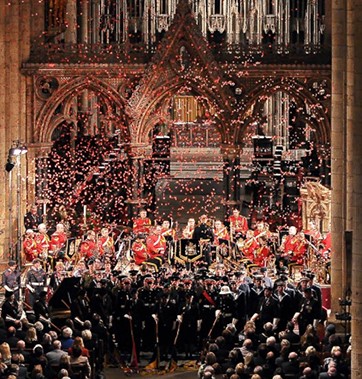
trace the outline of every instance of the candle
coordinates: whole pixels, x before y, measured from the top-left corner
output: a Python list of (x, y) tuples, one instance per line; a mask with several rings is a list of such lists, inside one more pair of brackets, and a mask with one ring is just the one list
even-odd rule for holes
[(87, 215), (87, 207), (85, 204), (83, 207), (84, 222), (85, 225), (86, 223), (87, 219), (86, 221)]

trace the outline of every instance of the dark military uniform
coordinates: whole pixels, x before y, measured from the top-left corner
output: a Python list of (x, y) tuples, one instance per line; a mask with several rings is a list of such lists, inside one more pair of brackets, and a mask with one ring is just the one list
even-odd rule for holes
[(238, 322), (236, 326), (238, 330), (242, 330), (246, 322), (247, 318), (247, 311), (248, 295), (249, 291), (246, 292), (244, 286), (240, 286), (235, 296), (236, 310), (236, 317), (238, 320)]
[(42, 292), (39, 299), (36, 300), (34, 304), (34, 311), (36, 319), (41, 321), (45, 327), (46, 332), (50, 327), (50, 323), (45, 320), (49, 320), (49, 311), (48, 306), (46, 300), (46, 292)]
[(76, 318), (77, 317), (81, 320), (83, 321), (88, 320), (91, 318), (91, 312), (89, 298), (87, 297), (87, 293), (85, 289), (81, 289), (74, 301), (72, 302), (71, 307), (71, 311), (72, 319)]
[(202, 248), (204, 262), (208, 265), (210, 265), (212, 261), (211, 256), (211, 243), (213, 242), (214, 238), (214, 234), (211, 228), (205, 223), (201, 223), (200, 225), (195, 228), (193, 238), (199, 241), (204, 241), (203, 244), (203, 250)]
[(258, 312), (258, 306), (260, 301), (263, 297), (264, 293), (264, 287), (259, 284), (251, 283), (250, 285), (250, 289), (248, 307), (248, 313), (249, 317), (251, 317), (256, 313)]
[(180, 310), (180, 314), (182, 318), (181, 325), (177, 325), (180, 329), (179, 336), (177, 343), (181, 351), (185, 352), (187, 358), (191, 358), (192, 354), (198, 351), (198, 332), (197, 323), (200, 318), (200, 315), (198, 303), (195, 300), (194, 296), (189, 293), (186, 293), (186, 302)]
[[(306, 296), (303, 300), (300, 310), (300, 314), (298, 318), (299, 332), (300, 335), (303, 335), (308, 325), (313, 325), (314, 320), (319, 320), (320, 316), (320, 309), (318, 301), (311, 295), (313, 289), (309, 288), (304, 290)], [(311, 293), (307, 298), (306, 293), (307, 291)]]
[(159, 338), (160, 350), (161, 358), (166, 356), (171, 352), (171, 348), (174, 340), (175, 335), (176, 319), (178, 311), (178, 304), (175, 298), (170, 291), (169, 293), (163, 293), (160, 298), (157, 311), (159, 323)]
[(289, 294), (287, 292), (283, 291), (283, 293), (279, 294), (275, 294), (274, 296), (277, 302), (278, 310), (278, 314), (277, 318), (279, 318), (277, 329), (279, 331), (285, 330), (288, 322), (290, 321), (293, 316), (295, 312), (295, 309), (293, 305), (294, 304), (293, 300)]
[(142, 331), (141, 335), (142, 341), (142, 351), (153, 351), (155, 346), (156, 340), (156, 324), (154, 319), (151, 315), (156, 314), (157, 306), (157, 290), (144, 286), (138, 289), (138, 297), (137, 301), (136, 308), (142, 318)]
[[(260, 300), (258, 306), (257, 313), (260, 315), (256, 323), (257, 331), (259, 333), (261, 333), (265, 323), (269, 322), (273, 323), (274, 319), (275, 319), (279, 316), (277, 300), (272, 296), (272, 289), (264, 289), (264, 296)], [(270, 291), (269, 293), (268, 295), (268, 291)]]
[(39, 297), (40, 293), (47, 290), (46, 285), (46, 279), (47, 275), (43, 268), (38, 268), (33, 267), (29, 269), (27, 274), (26, 283), (28, 291), (27, 302), (29, 305), (33, 307), (35, 302)]
[[(132, 348), (131, 329), (131, 324), (130, 319), (125, 317), (127, 315), (132, 316), (132, 310), (134, 299), (134, 292), (130, 284), (125, 287), (122, 283), (121, 286), (117, 288), (115, 288), (114, 293), (115, 304), (114, 308), (112, 324), (119, 352), (121, 357), (124, 362), (131, 357)], [(138, 335), (135, 326), (132, 318), (132, 325), (133, 331), (136, 337), (138, 350), (139, 348), (139, 332)]]
[(230, 293), (226, 294), (223, 294), (223, 289), (226, 288), (230, 290), (228, 286), (222, 286), (219, 296), (217, 300), (217, 309), (221, 312), (213, 334), (215, 336), (219, 336), (228, 324), (232, 323), (233, 319), (237, 320), (237, 308), (235, 300), (234, 294)]
[(217, 298), (217, 292), (211, 287), (206, 287), (202, 292), (199, 298), (200, 320), (202, 320), (200, 334), (201, 342), (202, 342), (209, 337), (208, 335), (213, 325), (215, 319), (215, 315)]
[(7, 291), (12, 291), (17, 299), (19, 299), (20, 283), (20, 271), (16, 269), (11, 268), (7, 268), (4, 272), (2, 276), (2, 285), (5, 289)]

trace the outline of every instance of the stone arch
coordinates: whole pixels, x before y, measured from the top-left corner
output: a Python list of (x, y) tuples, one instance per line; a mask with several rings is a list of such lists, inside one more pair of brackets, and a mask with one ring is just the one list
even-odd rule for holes
[[(162, 85), (153, 89), (153, 90), (149, 97), (150, 100), (145, 108), (143, 113), (140, 116), (134, 130), (135, 143), (146, 143), (149, 142), (144, 139), (148, 137), (150, 129), (155, 120), (153, 113), (158, 110), (158, 105), (161, 101), (171, 97), (177, 93), (177, 91), (185, 85), (196, 95), (202, 96), (206, 99), (208, 104), (211, 104), (217, 108), (215, 113), (220, 113), (222, 110), (217, 100), (212, 94), (212, 92), (208, 90), (200, 83), (187, 83), (184, 81), (175, 81), (175, 77), (171, 77), (167, 82), (162, 83)], [(222, 125), (222, 121), (219, 117), (215, 117), (217, 124), (217, 128), (219, 131), (223, 141), (227, 137)], [(156, 94), (158, 96), (151, 96)], [(200, 84), (200, 86), (196, 85)]]
[(239, 123), (240, 127), (236, 129), (234, 136), (237, 144), (242, 138), (248, 125), (248, 121), (246, 120), (245, 116), (254, 104), (257, 104), (259, 99), (263, 96), (268, 96), (279, 91), (282, 91), (296, 98), (297, 101), (306, 102), (313, 108), (318, 120), (316, 132), (316, 135), (318, 139), (318, 143), (322, 145), (328, 145), (330, 142), (330, 122), (327, 114), (327, 110), (310, 92), (305, 86), (299, 82), (291, 80), (278, 80), (273, 83), (267, 88), (265, 88), (265, 84), (262, 84), (257, 87), (249, 94), (249, 98), (245, 105), (243, 114), (245, 119), (239, 119)]
[[(125, 109), (125, 105), (124, 101), (116, 90), (111, 87), (106, 83), (96, 78), (92, 77), (83, 78), (81, 76), (67, 83), (57, 91), (53, 95), (41, 110), (39, 114), (35, 125), (34, 142), (46, 143), (51, 142), (52, 133), (61, 121), (66, 121), (64, 118), (57, 117), (53, 118), (56, 109), (61, 103), (72, 95), (85, 89), (91, 90), (98, 93), (118, 107), (124, 110), (124, 119), (125, 123), (123, 133), (125, 133), (125, 138), (129, 141), (130, 135), (128, 124), (128, 118)], [(68, 121), (73, 121), (75, 120), (69, 119)]]

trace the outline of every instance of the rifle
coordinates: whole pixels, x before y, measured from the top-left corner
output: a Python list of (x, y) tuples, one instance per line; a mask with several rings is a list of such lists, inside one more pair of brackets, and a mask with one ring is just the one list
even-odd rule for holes
[(209, 340), (211, 336), (215, 326), (216, 326), (216, 324), (218, 321), (221, 315), (221, 312), (219, 313), (215, 316), (215, 319), (207, 336), (207, 337)]
[(159, 337), (158, 328), (158, 318), (156, 314), (153, 314), (152, 316), (155, 322), (156, 342), (155, 350), (156, 356), (156, 358), (144, 368), (147, 370), (155, 370), (159, 369), (160, 357)]
[(166, 365), (166, 372), (174, 372), (177, 368), (177, 353), (176, 346), (179, 335), (182, 322), (182, 315), (181, 317), (178, 321), (177, 329), (173, 344), (171, 355), (171, 357), (169, 361)]
[(131, 315), (126, 314), (123, 316), (129, 320), (131, 337), (132, 345), (132, 352), (131, 357), (130, 364), (131, 368), (133, 365), (138, 372), (138, 364), (137, 353), (136, 344), (134, 336), (133, 328), (132, 317)]

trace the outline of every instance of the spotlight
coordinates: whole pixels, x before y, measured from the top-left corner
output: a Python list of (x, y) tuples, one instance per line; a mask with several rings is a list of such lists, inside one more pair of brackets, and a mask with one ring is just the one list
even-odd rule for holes
[(9, 151), (9, 156), (17, 156), (21, 155), (26, 154), (28, 150), (27, 149), (25, 146), (18, 146), (11, 148)]
[(15, 166), (13, 163), (12, 164), (9, 158), (5, 166), (5, 170), (8, 172), (10, 172)]

